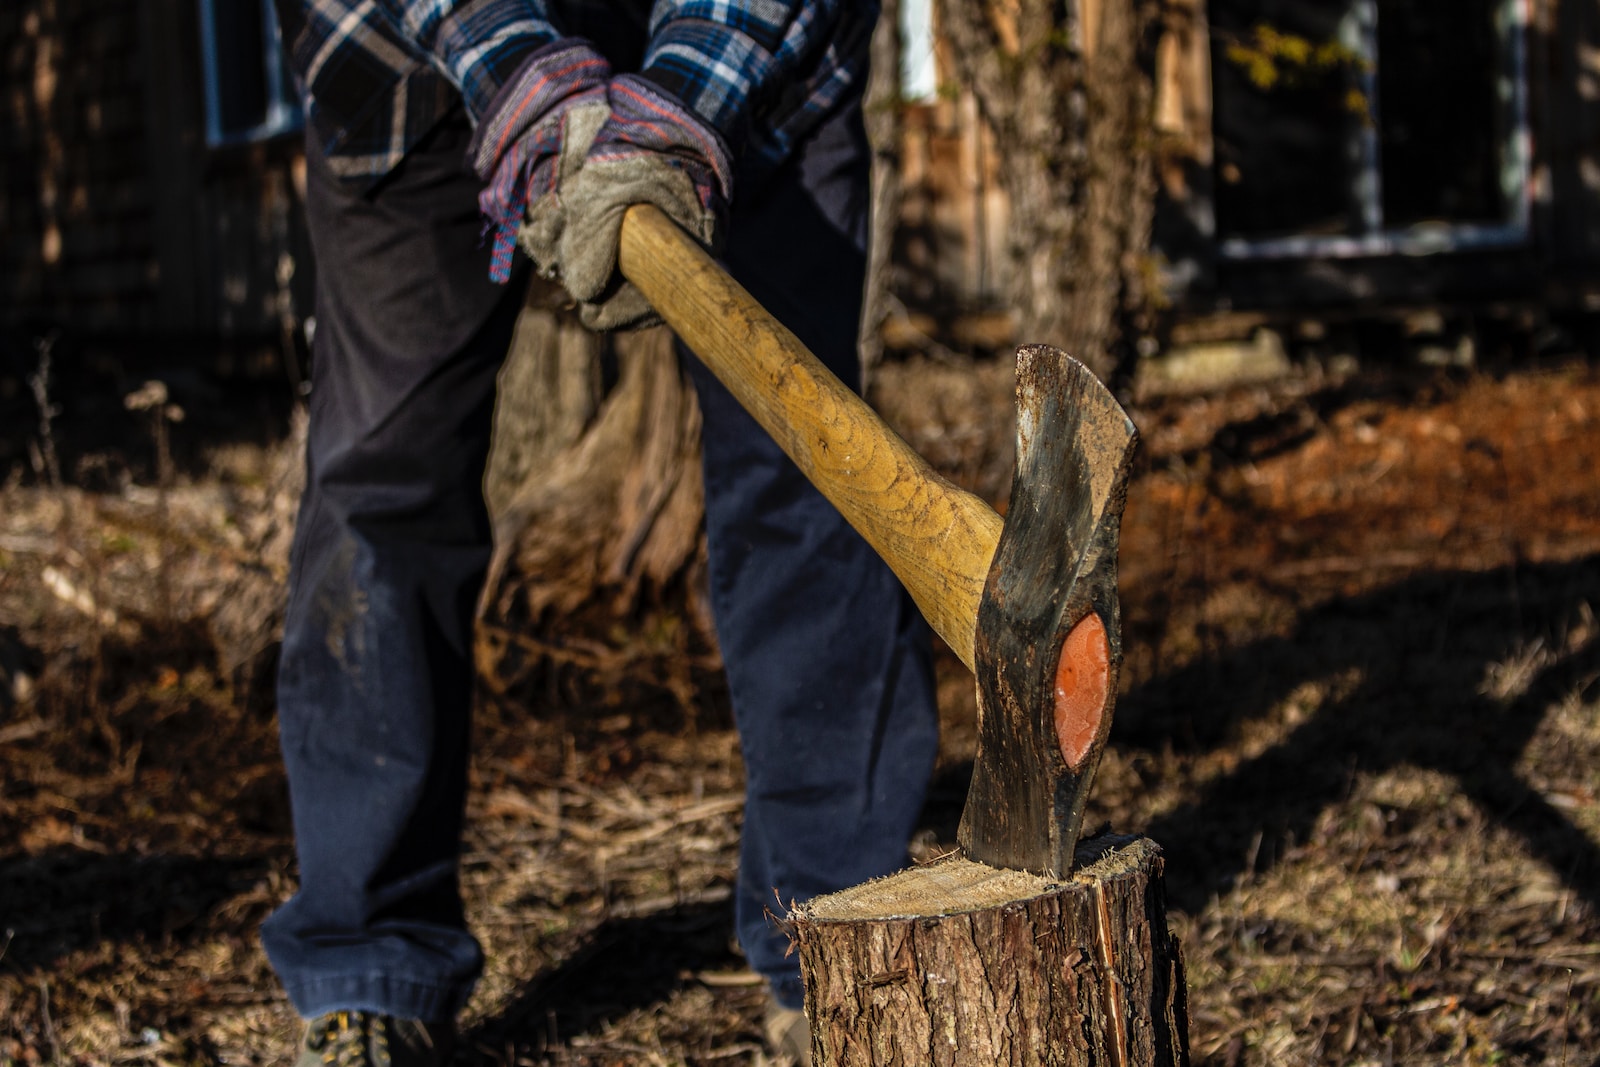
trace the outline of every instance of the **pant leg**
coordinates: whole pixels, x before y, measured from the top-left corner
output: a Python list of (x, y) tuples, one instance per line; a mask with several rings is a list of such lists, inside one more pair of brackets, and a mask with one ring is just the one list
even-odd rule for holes
[[(753, 967), (769, 978), (779, 1003), (798, 1008), (802, 993), (796, 957), (769, 915), (815, 895), (848, 887), (903, 867), (936, 754), (937, 724), (929, 633), (912, 601), (886, 566), (720, 384), (692, 356), (687, 359), (704, 412), (704, 458), (712, 604), (748, 776), (736, 906), (738, 935)], [(739, 190), (724, 258), (730, 272), (852, 388), (859, 388), (857, 336), (865, 268), (869, 154), (858, 108), (847, 108), (820, 129), (795, 160), (757, 190)]]
[(312, 143), (308, 149), (308, 214), (318, 275), (307, 482), (291, 562), (291, 587), (278, 689), (281, 742), (289, 780), (300, 869), (300, 890), (262, 928), (267, 953), (301, 1015), (360, 1008), (434, 1021), (456, 1013), (482, 969), (481, 949), (465, 927), (458, 889), (458, 860), (466, 775), (473, 611), (489, 553), (490, 527), (481, 492), (497, 370), (507, 350), (522, 287), (491, 285), (476, 196), (479, 184), (463, 161), (470, 129), (460, 117), (447, 120), (374, 190), (364, 194), (340, 186)]

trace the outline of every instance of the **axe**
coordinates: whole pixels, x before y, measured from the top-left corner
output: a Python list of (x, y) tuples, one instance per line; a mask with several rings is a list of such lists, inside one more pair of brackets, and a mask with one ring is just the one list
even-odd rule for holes
[(1017, 351), (1017, 460), (1006, 521), (982, 500), (945, 480), (663, 213), (649, 205), (635, 205), (625, 215), (619, 251), (620, 270), (898, 576), (933, 628), (977, 678), (978, 756), (957, 839), (968, 859), (1060, 878), (1069, 873), (1090, 785), (1109, 731), (1121, 658), (1116, 572), (1119, 526), (1136, 431), (1123, 409), (1083, 365), (1049, 345), (1025, 345)]

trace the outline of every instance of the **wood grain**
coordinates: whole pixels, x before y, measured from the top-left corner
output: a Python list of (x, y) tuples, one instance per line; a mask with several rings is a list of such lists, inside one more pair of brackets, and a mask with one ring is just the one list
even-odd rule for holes
[(817, 1067), (1171, 1067), (1188, 1062), (1186, 997), (1180, 949), (1166, 922), (1161, 851), (1149, 839), (1106, 836), (1084, 843), (1072, 878), (1057, 880), (953, 858), (803, 903), (791, 914), (803, 973)]

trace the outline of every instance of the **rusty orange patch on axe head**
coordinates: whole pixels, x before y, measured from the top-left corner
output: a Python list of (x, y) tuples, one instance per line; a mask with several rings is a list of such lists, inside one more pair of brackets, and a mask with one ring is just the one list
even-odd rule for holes
[(1054, 682), (1054, 714), (1057, 737), (1062, 754), (1069, 768), (1075, 771), (1080, 767), (1093, 745), (1103, 717), (1110, 677), (1110, 650), (1105, 627), (1098, 614), (1092, 611), (1073, 627), (1064, 640)]

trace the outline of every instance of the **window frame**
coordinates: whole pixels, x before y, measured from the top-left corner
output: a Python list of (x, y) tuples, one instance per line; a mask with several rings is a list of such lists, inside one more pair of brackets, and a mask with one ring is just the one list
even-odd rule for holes
[(1229, 261), (1428, 255), (1447, 252), (1513, 248), (1528, 244), (1531, 236), (1532, 165), (1528, 93), (1527, 33), (1530, 20), (1529, 0), (1500, 0), (1495, 15), (1502, 61), (1494, 73), (1508, 132), (1499, 146), (1501, 188), (1507, 203), (1507, 217), (1501, 222), (1430, 223), (1399, 229), (1386, 227), (1383, 216), (1382, 162), (1379, 129), (1382, 104), (1378, 91), (1378, 0), (1355, 0), (1340, 29), (1341, 42), (1365, 60), (1360, 86), (1374, 120), (1347, 144), (1356, 166), (1353, 178), (1365, 233), (1342, 235), (1291, 235), (1263, 238), (1233, 237), (1218, 242), (1218, 258)]
[[(199, 5), (205, 105), (205, 137), (208, 148), (258, 143), (298, 132), (304, 128), (304, 117), (292, 79), (289, 75), (275, 11), (270, 0), (258, 0), (263, 23), (261, 63), (263, 67), (267, 111), (260, 123), (237, 128), (227, 128), (224, 123), (223, 85), (216, 5), (237, 4), (240, 0), (197, 0)], [(249, 57), (239, 57), (241, 63)]]

